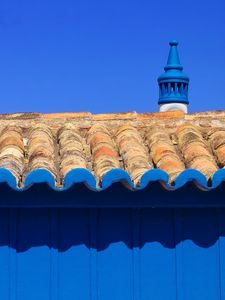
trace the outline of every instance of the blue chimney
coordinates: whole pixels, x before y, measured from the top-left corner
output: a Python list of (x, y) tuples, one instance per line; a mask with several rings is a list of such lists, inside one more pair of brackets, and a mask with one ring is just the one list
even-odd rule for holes
[(187, 75), (182, 72), (183, 68), (180, 62), (179, 56), (177, 48), (178, 42), (176, 41), (172, 41), (168, 44), (170, 44), (170, 50), (168, 59), (167, 64), (164, 69), (166, 71), (158, 78), (159, 90), (159, 100), (158, 102), (160, 106), (160, 111), (182, 110), (187, 114), (187, 105), (189, 104), (188, 97), (188, 91), (189, 79)]

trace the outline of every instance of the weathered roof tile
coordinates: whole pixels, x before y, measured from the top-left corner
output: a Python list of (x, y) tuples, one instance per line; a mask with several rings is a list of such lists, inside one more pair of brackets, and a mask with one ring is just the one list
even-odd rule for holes
[(0, 134), (0, 168), (5, 168), (12, 172), (14, 175), (16, 179), (17, 184), (19, 184), (24, 168), (24, 149), (22, 133), (21, 129), (14, 126), (8, 126), (4, 128), (3, 129)]
[(224, 167), (225, 165), (225, 128), (221, 128), (223, 129), (211, 130), (208, 134), (210, 144), (213, 152), (217, 160), (220, 167)]
[(93, 160), (94, 171), (98, 183), (102, 181), (101, 180), (104, 174), (105, 174), (112, 169), (117, 168), (119, 168), (119, 163), (118, 154), (113, 141), (110, 133), (106, 126), (98, 124), (94, 124), (88, 132), (87, 136), (87, 140), (90, 145), (90, 149), (92, 154)]
[(173, 143), (165, 127), (152, 126), (148, 131), (147, 138), (148, 144), (152, 158), (157, 168), (159, 168), (167, 172), (170, 178), (170, 182), (173, 182), (175, 179), (185, 168), (184, 164), (179, 156)]
[(139, 184), (140, 179), (143, 174), (147, 171), (153, 167), (153, 166), (148, 156), (147, 150), (144, 146), (143, 141), (137, 129), (129, 125), (126, 125), (119, 127), (116, 133), (116, 138), (120, 154), (124, 162), (124, 167), (128, 172), (133, 180), (134, 184)]
[(185, 124), (177, 129), (178, 143), (184, 158), (185, 163), (187, 167), (195, 169), (201, 172), (205, 175), (207, 179), (211, 178), (213, 174), (217, 171), (218, 167), (217, 166), (214, 158), (208, 145), (206, 140), (204, 140), (202, 135), (197, 126), (194, 126), (189, 124)]
[(73, 169), (78, 168), (87, 168), (87, 163), (85, 159), (85, 151), (83, 143), (84, 143), (83, 139), (80, 134), (79, 130), (75, 125), (68, 123), (61, 127), (58, 133), (59, 154), (60, 158), (60, 171), (63, 179), (65, 177), (67, 173)]
[(55, 140), (53, 135), (50, 129), (47, 125), (43, 124), (35, 124), (30, 130), (28, 137), (28, 147), (27, 151), (28, 155), (28, 171), (30, 172), (37, 169), (43, 168), (48, 170), (52, 173), (55, 178), (57, 177), (56, 158)]
[(135, 111), (130, 113), (108, 114), (93, 115), (88, 113), (39, 114), (16, 114), (4, 116), (0, 114), (0, 167), (9, 170), (15, 178), (17, 186), (23, 186), (28, 174), (35, 170), (44, 169), (50, 172), (54, 178), (56, 187), (64, 188), (64, 180), (70, 171), (83, 169), (93, 175), (96, 179), (97, 187), (101, 187), (104, 175), (113, 170), (122, 170), (124, 174), (128, 174), (134, 186), (139, 187), (143, 176), (149, 171), (160, 169), (168, 174), (170, 184), (174, 183), (181, 173), (188, 169), (195, 169), (204, 175), (209, 181), (217, 171), (225, 166), (225, 113), (209, 113), (189, 115), (185, 115), (181, 112), (177, 112), (137, 114)]

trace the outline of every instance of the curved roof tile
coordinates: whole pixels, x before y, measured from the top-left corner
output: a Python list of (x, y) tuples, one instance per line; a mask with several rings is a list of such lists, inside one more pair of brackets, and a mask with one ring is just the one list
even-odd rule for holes
[(200, 189), (209, 190), (218, 186), (225, 180), (225, 112), (213, 112), (185, 115), (181, 112), (176, 112), (138, 114), (134, 112), (128, 113), (93, 115), (89, 113), (40, 114), (36, 113), (24, 114), (0, 115), (0, 182), (7, 182), (10, 187), (16, 190), (25, 190), (35, 183), (46, 182), (55, 190), (62, 191), (70, 188), (73, 184), (83, 182), (92, 190), (99, 191), (106, 189), (115, 182), (121, 182), (133, 191), (145, 188), (151, 181), (160, 181), (166, 189), (173, 190), (181, 187), (189, 181), (194, 181)]

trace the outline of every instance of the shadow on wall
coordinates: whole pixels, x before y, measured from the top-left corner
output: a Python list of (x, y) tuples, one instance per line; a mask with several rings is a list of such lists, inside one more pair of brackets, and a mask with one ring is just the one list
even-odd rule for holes
[(7, 186), (7, 184), (0, 183), (0, 207), (70, 207), (98, 207), (155, 207), (208, 207), (225, 207), (225, 200), (224, 196), (225, 186), (225, 181), (216, 188), (210, 191), (204, 191), (197, 187), (194, 182), (188, 182), (182, 187), (176, 190), (169, 191), (164, 188), (160, 182), (155, 182), (149, 183), (145, 189), (137, 191), (131, 191), (122, 184), (117, 182), (105, 190), (100, 192), (92, 191), (86, 187), (84, 183), (76, 184), (67, 191), (55, 191), (45, 183), (35, 184), (26, 191), (16, 191)]
[(59, 252), (63, 252), (76, 246), (82, 245), (89, 249), (96, 249), (99, 251), (103, 251), (113, 246), (122, 244), (130, 249), (138, 248), (141, 249), (147, 246), (156, 244), (160, 247), (173, 249), (183, 241), (190, 241), (195, 245), (202, 248), (207, 248), (213, 246), (221, 237), (225, 237), (225, 209), (209, 208), (143, 208), (139, 209), (135, 208), (27, 208), (2, 208), (0, 211), (0, 246), (8, 246), (17, 250), (17, 252), (23, 252), (35, 247), (46, 246), (50, 249), (58, 249)]

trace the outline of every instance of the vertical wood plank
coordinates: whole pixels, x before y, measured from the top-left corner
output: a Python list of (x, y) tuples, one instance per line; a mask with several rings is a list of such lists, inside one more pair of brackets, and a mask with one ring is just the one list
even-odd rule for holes
[(90, 229), (90, 216), (89, 209), (61, 209), (60, 207), (58, 215), (59, 229), (58, 247), (59, 289), (59, 300), (73, 300), (75, 299), (90, 300)]
[(97, 274), (98, 270), (97, 261), (97, 209), (95, 208), (91, 208), (93, 209), (89, 209), (90, 219), (89, 223), (90, 241), (90, 299), (93, 300), (97, 300), (98, 298), (98, 289)]
[(183, 288), (184, 300), (188, 300), (190, 299), (197, 300), (201, 299), (208, 300), (220, 300), (220, 285), (219, 264), (218, 225), (218, 220), (216, 215), (215, 208), (204, 208), (198, 209), (188, 208), (184, 210), (183, 217), (184, 230), (183, 239)]
[(141, 261), (141, 300), (160, 300), (164, 299), (168, 300), (172, 300), (176, 299), (177, 290), (176, 287), (176, 265), (175, 256), (174, 233), (174, 227), (173, 210), (171, 209), (147, 208), (142, 210), (141, 231), (140, 243), (141, 247), (140, 249), (141, 253), (140, 259)]
[(183, 227), (182, 216), (183, 210), (181, 209), (174, 209), (174, 228), (175, 256), (175, 260), (176, 280), (176, 300), (183, 300), (183, 272)]
[(219, 259), (218, 257), (219, 263), (219, 268), (218, 273), (219, 271), (220, 287), (220, 298), (221, 300), (225, 300), (225, 209), (223, 208), (218, 208), (217, 211), (218, 222), (218, 226), (219, 242), (218, 240), (219, 246)]
[(50, 272), (51, 256), (51, 223), (49, 209), (33, 208), (27, 208), (23, 209), (20, 209), (17, 218), (17, 237), (16, 241), (17, 253), (17, 296), (17, 300), (49, 300), (51, 293), (50, 286), (51, 288), (51, 276)]
[(17, 209), (13, 208), (12, 207), (9, 211), (9, 277), (10, 275), (9, 282), (9, 299), (12, 300), (16, 300), (17, 298), (17, 256), (16, 252), (17, 244)]
[(133, 285), (134, 281), (133, 274), (133, 261), (132, 222), (131, 208), (120, 209), (116, 208), (110, 209), (99, 209), (98, 214), (98, 300), (128, 300), (133, 299)]
[(58, 290), (59, 286), (58, 273), (59, 272), (58, 267), (58, 234), (59, 230), (58, 225), (59, 225), (58, 220), (58, 213), (59, 213), (57, 208), (52, 208), (54, 209), (50, 209), (50, 236), (51, 234), (50, 241), (51, 248), (50, 269), (50, 299), (53, 300), (58, 300), (58, 294), (59, 296)]
[(0, 211), (0, 267), (0, 299), (10, 299), (9, 295), (10, 291), (10, 250), (11, 252), (10, 245), (10, 236), (9, 232), (10, 228), (10, 210), (6, 208), (1, 208)]
[(136, 209), (131, 209), (132, 211), (132, 254), (133, 274), (133, 300), (138, 300), (141, 298), (140, 279), (140, 211), (142, 210), (134, 208)]

